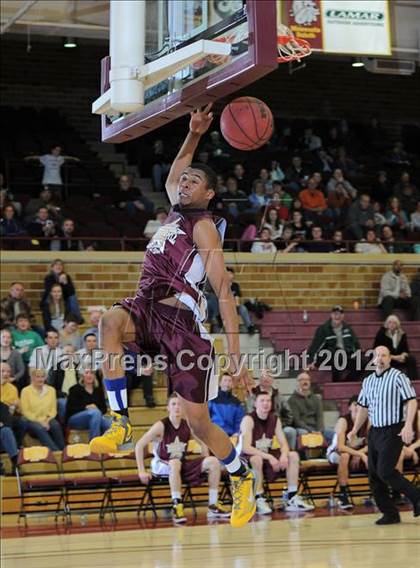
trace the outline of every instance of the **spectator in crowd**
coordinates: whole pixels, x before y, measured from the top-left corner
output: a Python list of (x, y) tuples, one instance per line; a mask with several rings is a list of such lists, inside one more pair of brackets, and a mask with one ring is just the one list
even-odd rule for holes
[(294, 211), (292, 214), (292, 222), (287, 226), (292, 229), (293, 233), (293, 238), (300, 240), (306, 240), (308, 237), (308, 228), (304, 220), (303, 215), (301, 211)]
[[(14, 470), (17, 466), (18, 448), (17, 442), (12, 428), (11, 417), (8, 406), (2, 402), (0, 402), (0, 451), (8, 454)], [(3, 464), (0, 461), (0, 474), (4, 474)]]
[(316, 188), (316, 182), (311, 177), (307, 183), (307, 188), (299, 192), (299, 199), (305, 212), (305, 218), (314, 222), (318, 222), (320, 217), (327, 210), (327, 204), (323, 192)]
[(82, 338), (80, 334), (79, 329), (78, 320), (72, 314), (68, 314), (65, 318), (63, 327), (59, 331), (59, 342), (61, 347), (69, 344), (73, 345), (76, 351), (82, 348)]
[(140, 189), (133, 186), (131, 176), (125, 174), (120, 176), (118, 189), (115, 194), (115, 206), (120, 209), (125, 209), (130, 215), (134, 215), (138, 210), (147, 212), (148, 213), (153, 213), (155, 204), (143, 195)]
[(329, 195), (335, 188), (338, 183), (342, 184), (348, 195), (354, 200), (357, 196), (357, 189), (353, 187), (349, 181), (344, 178), (342, 170), (337, 167), (334, 171), (332, 176), (328, 182), (327, 187), (327, 191)]
[(233, 175), (237, 181), (237, 185), (238, 191), (243, 191), (246, 195), (250, 193), (250, 183), (244, 167), (241, 163), (235, 163), (233, 170)]
[(2, 329), (0, 333), (0, 347), (1, 363), (7, 363), (11, 369), (11, 375), (19, 386), (26, 372), (21, 353), (12, 346), (12, 335), (10, 330), (6, 329)]
[(410, 214), (410, 230), (412, 231), (419, 232), (420, 230), (420, 201), (417, 201), (416, 208), (414, 212)]
[(420, 269), (418, 269), (412, 280), (410, 288), (411, 290), (412, 305), (413, 313), (413, 319), (416, 321), (420, 321)]
[(94, 371), (90, 369), (84, 369), (80, 374), (79, 382), (70, 388), (67, 400), (66, 411), (66, 424), (68, 428), (79, 430), (89, 430), (89, 440), (102, 434), (110, 427), (113, 418), (104, 416), (108, 412), (103, 389), (100, 385)]
[(385, 254), (388, 252), (386, 249), (377, 237), (374, 229), (368, 229), (366, 232), (366, 238), (357, 243), (355, 247), (355, 252), (365, 254)]
[(81, 240), (78, 239), (75, 235), (75, 223), (73, 219), (67, 218), (62, 222), (61, 227), (57, 230), (56, 234), (61, 240), (58, 239), (51, 242), (51, 250), (56, 251), (79, 251), (84, 250), (84, 246)]
[(302, 145), (304, 149), (309, 151), (314, 152), (322, 148), (322, 140), (319, 136), (314, 133), (312, 128), (306, 128), (302, 140)]
[[(255, 410), (244, 417), (241, 423), (241, 441), (242, 457), (248, 461), (256, 476), (256, 494), (257, 514), (271, 514), (272, 510), (264, 494), (264, 480), (271, 482), (281, 475), (281, 471), (285, 471), (287, 479), (287, 501), (284, 509), (289, 512), (296, 511), (301, 511), (305, 512), (313, 510), (313, 506), (306, 503), (298, 493), (299, 473), (299, 455), (294, 451), (290, 451), (280, 420), (272, 411), (271, 397), (268, 393), (262, 392), (255, 397)], [(277, 438), (280, 448), (273, 449), (273, 437)]]
[(352, 396), (348, 403), (348, 413), (337, 420), (333, 440), (327, 450), (327, 457), (329, 462), (338, 465), (338, 476), (339, 490), (338, 507), (343, 510), (352, 509), (353, 507), (348, 494), (348, 483), (350, 471), (360, 471), (362, 467), (366, 470), (368, 465), (367, 422), (363, 427), (359, 433), (358, 437), (354, 439), (350, 442), (347, 437), (348, 434), (353, 428), (357, 412), (357, 396)]
[(417, 365), (416, 359), (410, 352), (407, 335), (401, 325), (399, 318), (395, 315), (391, 314), (386, 319), (383, 326), (379, 329), (375, 337), (373, 347), (384, 346), (388, 348), (391, 356), (391, 366), (402, 371), (412, 380), (418, 380)]
[(222, 196), (223, 209), (228, 213), (234, 217), (237, 217), (240, 212), (244, 211), (247, 205), (247, 195), (243, 191), (238, 188), (238, 182), (234, 176), (228, 176), (226, 183), (226, 192)]
[(25, 289), (23, 283), (17, 281), (12, 283), (9, 289), (9, 294), (1, 300), (1, 327), (15, 326), (16, 322), (16, 318), (18, 314), (25, 314), (29, 319), (31, 326), (35, 327), (35, 318), (32, 313), (32, 309), (29, 302), (25, 297)]
[(286, 179), (289, 187), (291, 191), (295, 194), (301, 190), (302, 184), (305, 180), (309, 174), (307, 168), (303, 166), (302, 159), (300, 156), (293, 156), (290, 167), (286, 171)]
[(251, 250), (252, 253), (266, 253), (273, 254), (277, 252), (277, 249), (272, 240), (271, 230), (264, 228), (260, 231), (260, 233), (258, 237), (252, 245)]
[(334, 161), (331, 155), (324, 149), (320, 149), (317, 153), (314, 162), (314, 166), (318, 170), (323, 174), (328, 176), (332, 173), (333, 169), (333, 163)]
[(385, 213), (387, 224), (395, 230), (402, 231), (408, 227), (409, 219), (406, 212), (401, 209), (399, 199), (396, 197), (392, 197), (388, 203), (388, 207)]
[[(208, 449), (197, 440), (200, 444), (203, 457), (190, 460), (185, 459), (188, 443), (191, 438), (191, 431), (187, 423), (182, 417), (181, 403), (174, 392), (170, 397), (168, 403), (168, 410), (169, 416), (155, 423), (149, 430), (137, 443), (135, 450), (140, 481), (146, 485), (151, 481), (153, 475), (168, 477), (173, 505), (172, 517), (174, 522), (182, 523), (187, 520), (184, 513), (181, 492), (182, 482), (197, 483), (204, 475), (208, 476), (209, 492), (209, 504), (207, 512), (207, 518), (225, 518), (230, 516), (228, 510), (218, 502), (219, 485), (221, 471), (220, 464), (216, 457), (208, 455)], [(154, 443), (155, 455), (151, 463), (151, 473), (146, 471), (144, 455), (150, 443)]]
[(226, 432), (230, 436), (239, 433), (241, 421), (244, 415), (244, 410), (239, 399), (232, 394), (233, 383), (232, 376), (228, 373), (224, 373), (220, 379), (218, 396), (209, 402), (209, 409), (211, 420)]
[(408, 184), (403, 187), (398, 195), (400, 202), (401, 208), (406, 211), (407, 214), (410, 214), (415, 211), (418, 202), (420, 198), (420, 194), (413, 184)]
[(304, 249), (306, 252), (313, 253), (331, 252), (332, 247), (331, 247), (330, 243), (326, 242), (323, 236), (323, 229), (318, 225), (314, 225), (311, 229), (311, 240), (304, 244)]
[(256, 329), (252, 322), (249, 312), (247, 308), (244, 304), (241, 304), (241, 300), (242, 294), (240, 286), (237, 282), (234, 281), (235, 277), (235, 273), (233, 268), (227, 266), (227, 270), (231, 285), (231, 291), (235, 299), (238, 313), (241, 317), (245, 326), (250, 334), (255, 333)]
[(50, 329), (52, 330), (47, 331), (45, 337), (46, 344), (41, 347), (36, 347), (33, 351), (28, 364), (29, 368), (44, 369), (48, 371), (52, 368), (56, 368), (58, 365), (62, 354), (62, 350), (59, 346), (59, 335), (57, 331)]
[(406, 245), (400, 242), (396, 242), (393, 230), (389, 225), (383, 225), (381, 228), (381, 241), (387, 252), (392, 254), (397, 253), (402, 253), (406, 252)]
[(20, 217), (22, 213), (22, 205), (19, 201), (15, 200), (8, 187), (4, 177), (2, 173), (0, 173), (0, 211), (7, 205), (12, 205), (15, 211), (17, 216)]
[(16, 382), (11, 372), (11, 367), (6, 363), (1, 363), (0, 368), (1, 382), (0, 397), (0, 401), (8, 406), (8, 408), (10, 415), (10, 425), (13, 430), (19, 448), (22, 444), (27, 428), (26, 420), (21, 415), (21, 408), (18, 390), (14, 383)]
[(281, 184), (285, 178), (285, 175), (281, 167), (279, 162), (275, 160), (271, 160), (270, 171), (270, 178), (273, 183), (273, 191), (275, 191), (274, 182), (278, 182)]
[(261, 168), (259, 174), (258, 179), (263, 182), (264, 188), (264, 189), (267, 195), (271, 195), (273, 191), (272, 182), (270, 178), (270, 173), (268, 169), (266, 168)]
[(92, 306), (88, 308), (90, 325), (92, 326), (86, 330), (85, 334), (92, 333), (96, 336), (98, 342), (99, 340), (99, 323), (102, 315), (106, 310), (105, 306)]
[(349, 206), (351, 205), (352, 201), (347, 191), (342, 183), (337, 183), (332, 191), (328, 195), (328, 201), (327, 199), (328, 208), (327, 213), (332, 219), (335, 224), (340, 223), (347, 212)]
[(31, 384), (23, 389), (21, 393), (21, 402), (22, 414), (28, 421), (27, 427), (29, 433), (39, 440), (41, 444), (48, 447), (53, 451), (58, 451), (63, 449), (65, 444), (62, 430), (60, 425), (56, 418), (57, 412), (57, 404), (56, 393), (54, 388), (46, 384), (46, 371), (42, 369), (32, 369), (30, 374), (31, 376)]
[(375, 216), (373, 208), (370, 202), (370, 196), (366, 194), (361, 194), (358, 200), (357, 200), (350, 206), (348, 211), (347, 222), (349, 229), (357, 240), (360, 240), (363, 236), (366, 230), (370, 228), (375, 228)]
[(387, 173), (387, 172), (382, 170), (377, 173), (374, 181), (372, 187), (370, 194), (372, 200), (382, 203), (387, 202), (392, 195), (393, 191), (389, 183)]
[(266, 205), (267, 201), (267, 196), (265, 193), (264, 183), (259, 179), (255, 179), (252, 185), (252, 191), (248, 198), (251, 206), (250, 212), (259, 213), (264, 206)]
[(4, 238), (19, 236), (24, 234), (25, 232), (20, 222), (16, 217), (16, 212), (14, 206), (9, 204), (3, 208), (0, 223), (0, 236)]
[(385, 217), (382, 213), (382, 205), (378, 201), (374, 201), (372, 205), (374, 212), (374, 220), (375, 226), (377, 226), (381, 227), (387, 223), (387, 221)]
[(48, 212), (48, 216), (55, 221), (59, 219), (61, 209), (56, 202), (52, 190), (48, 186), (44, 186), (42, 190), (40, 191), (39, 198), (34, 198), (30, 199), (25, 208), (25, 218), (26, 222), (31, 222), (36, 215), (40, 208), (46, 208)]
[(163, 141), (160, 139), (156, 139), (153, 144), (153, 156), (152, 177), (152, 182), (154, 191), (163, 191), (164, 185), (165, 180), (170, 168), (170, 160), (166, 153)]
[(358, 173), (359, 167), (355, 160), (350, 157), (347, 152), (345, 146), (340, 146), (338, 149), (337, 156), (335, 161), (335, 165), (336, 169), (340, 169), (345, 177), (355, 177)]
[(50, 292), (41, 305), (44, 327), (46, 331), (53, 330), (58, 332), (63, 328), (65, 319), (70, 315), (67, 304), (64, 299), (63, 294), (63, 289), (61, 284), (55, 284), (50, 288)]
[(275, 240), (281, 237), (283, 230), (284, 226), (282, 222), (276, 209), (269, 208), (267, 212), (266, 216), (263, 217), (263, 222), (262, 227), (270, 230), (272, 235), (272, 239)]
[[(98, 342), (96, 334), (88, 331), (83, 334), (83, 347), (77, 350), (76, 354), (80, 358), (82, 365), (85, 361), (89, 361), (90, 366), (96, 373), (96, 371), (100, 372), (101, 364), (97, 357), (95, 356), (95, 352), (98, 348)], [(74, 345), (71, 343), (65, 343), (68, 344)]]
[(74, 346), (69, 344), (64, 346), (59, 364), (56, 368), (50, 368), (47, 375), (47, 383), (54, 388), (56, 392), (58, 415), (61, 421), (64, 423), (65, 419), (67, 400), (68, 395), (71, 388), (78, 383), (77, 373), (76, 368), (79, 362)]
[[(363, 365), (363, 357), (359, 358), (355, 356), (356, 352), (360, 351), (361, 347), (358, 339), (351, 326), (344, 321), (344, 310), (341, 305), (337, 305), (332, 308), (330, 318), (316, 329), (314, 337), (308, 349), (308, 355), (310, 364), (309, 370), (327, 365), (331, 366), (333, 382), (344, 380), (355, 380), (363, 369), (357, 369), (357, 365)], [(340, 367), (345, 367), (339, 370), (336, 365), (338, 359), (340, 359)], [(337, 351), (341, 353), (340, 357), (334, 356)], [(321, 362), (321, 353), (324, 357)], [(341, 363), (346, 363), (345, 366)]]
[(50, 293), (52, 286), (56, 284), (60, 284), (62, 288), (63, 297), (70, 312), (78, 319), (79, 323), (83, 323), (83, 318), (81, 317), (81, 313), (74, 285), (70, 275), (65, 271), (64, 262), (60, 259), (55, 259), (50, 266), (50, 270), (44, 279), (44, 291), (41, 303), (44, 303)]
[(322, 400), (319, 395), (314, 394), (311, 389), (311, 380), (310, 375), (306, 372), (301, 372), (297, 378), (297, 388), (289, 398), (288, 401), (293, 417), (294, 425), (299, 436), (311, 432), (317, 432), (322, 434), (327, 442), (330, 443), (335, 432), (324, 428), (323, 407)]
[[(34, 238), (32, 242), (35, 245), (39, 245), (40, 248), (46, 250), (50, 248), (51, 240), (56, 234), (56, 226), (54, 220), (49, 215), (48, 210), (44, 207), (40, 207), (34, 220), (26, 226), (28, 235)], [(38, 243), (37, 239), (41, 239)]]
[(158, 208), (155, 213), (155, 219), (149, 219), (146, 225), (143, 233), (146, 238), (151, 239), (159, 228), (164, 224), (168, 216), (167, 211), (163, 208)]
[(407, 152), (405, 151), (403, 143), (399, 141), (394, 144), (392, 149), (389, 153), (387, 159), (388, 163), (393, 166), (402, 167), (400, 166), (406, 167), (411, 165), (411, 161)]
[(19, 314), (16, 319), (16, 328), (12, 330), (12, 346), (19, 351), (22, 356), (23, 361), (26, 366), (29, 363), (33, 350), (45, 344), (40, 335), (31, 329), (30, 328), (30, 321), (26, 314)]
[(279, 390), (273, 386), (274, 382), (272, 375), (268, 369), (263, 369), (261, 373), (259, 384), (251, 390), (251, 394), (248, 398), (246, 403), (248, 412), (252, 412), (254, 409), (256, 396), (261, 393), (266, 393), (270, 395), (272, 404), (272, 411), (280, 418), (283, 430), (287, 440), (290, 450), (296, 450), (297, 432), (293, 425), (293, 414), (287, 401), (281, 394)]
[(44, 167), (44, 171), (42, 181), (42, 185), (48, 185), (50, 189), (56, 192), (60, 197), (63, 184), (61, 173), (61, 168), (67, 160), (68, 161), (79, 162), (80, 160), (75, 157), (62, 155), (62, 147), (59, 145), (55, 145), (51, 147), (49, 154), (40, 155), (32, 155), (25, 158), (25, 160), (38, 160)]
[(282, 183), (275, 181), (273, 183), (273, 191), (269, 203), (269, 207), (275, 207), (279, 211), (279, 215), (282, 217), (280, 214), (280, 209), (286, 209), (289, 211), (293, 203), (293, 199), (291, 195), (287, 192), (286, 192)]
[(295, 239), (292, 228), (291, 226), (286, 226), (283, 231), (282, 235), (276, 242), (276, 250), (280, 251), (283, 254), (293, 252), (299, 245), (300, 238)]
[(329, 252), (336, 253), (347, 253), (348, 251), (346, 244), (343, 240), (343, 234), (341, 230), (335, 230), (332, 238), (333, 242), (331, 246), (331, 251)]
[(378, 305), (381, 309), (382, 313), (382, 319), (386, 320), (388, 316), (392, 313), (395, 308), (406, 309), (411, 317), (415, 316), (415, 308), (411, 296), (411, 291), (407, 277), (402, 271), (403, 265), (400, 260), (395, 260), (392, 265), (392, 269), (384, 274), (381, 279), (378, 301)]

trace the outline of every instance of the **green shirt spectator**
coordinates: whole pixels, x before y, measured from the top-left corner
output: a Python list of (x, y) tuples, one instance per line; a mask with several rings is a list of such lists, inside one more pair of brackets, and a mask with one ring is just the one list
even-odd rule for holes
[(44, 342), (40, 335), (31, 329), (29, 320), (27, 316), (23, 314), (19, 314), (16, 319), (16, 329), (12, 330), (12, 345), (21, 353), (24, 363), (28, 364), (32, 353), (35, 348), (43, 346)]

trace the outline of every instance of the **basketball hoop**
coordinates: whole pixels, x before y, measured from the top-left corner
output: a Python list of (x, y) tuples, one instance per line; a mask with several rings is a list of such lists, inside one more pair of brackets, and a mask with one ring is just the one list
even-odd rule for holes
[(286, 63), (292, 61), (299, 61), (303, 58), (311, 54), (312, 50), (308, 41), (300, 38), (296, 38), (291, 30), (287, 26), (280, 24), (278, 27), (277, 46), (278, 52), (278, 57), (277, 59), (279, 63)]

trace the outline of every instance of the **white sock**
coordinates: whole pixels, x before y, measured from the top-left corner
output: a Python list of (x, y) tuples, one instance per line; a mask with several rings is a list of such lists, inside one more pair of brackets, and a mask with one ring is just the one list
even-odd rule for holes
[(236, 456), (233, 460), (233, 461), (228, 464), (225, 464), (225, 466), (228, 472), (232, 474), (232, 473), (236, 473), (241, 467), (241, 462), (238, 455), (236, 455)]
[(288, 492), (289, 494), (292, 493), (296, 494), (297, 492), (297, 485), (288, 485)]
[(181, 501), (181, 493), (177, 491), (171, 491), (171, 496), (172, 500), (176, 500)]
[(209, 506), (214, 505), (216, 505), (218, 501), (218, 489), (209, 489)]

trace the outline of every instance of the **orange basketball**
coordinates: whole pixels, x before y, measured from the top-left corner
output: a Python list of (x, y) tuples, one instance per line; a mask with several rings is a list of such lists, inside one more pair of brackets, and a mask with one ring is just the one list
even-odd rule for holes
[(253, 97), (240, 97), (230, 102), (223, 110), (220, 121), (220, 125), (223, 136), (228, 143), (235, 148), (246, 151), (254, 150), (259, 148), (268, 142), (273, 133), (273, 118), (270, 108), (262, 101)]

